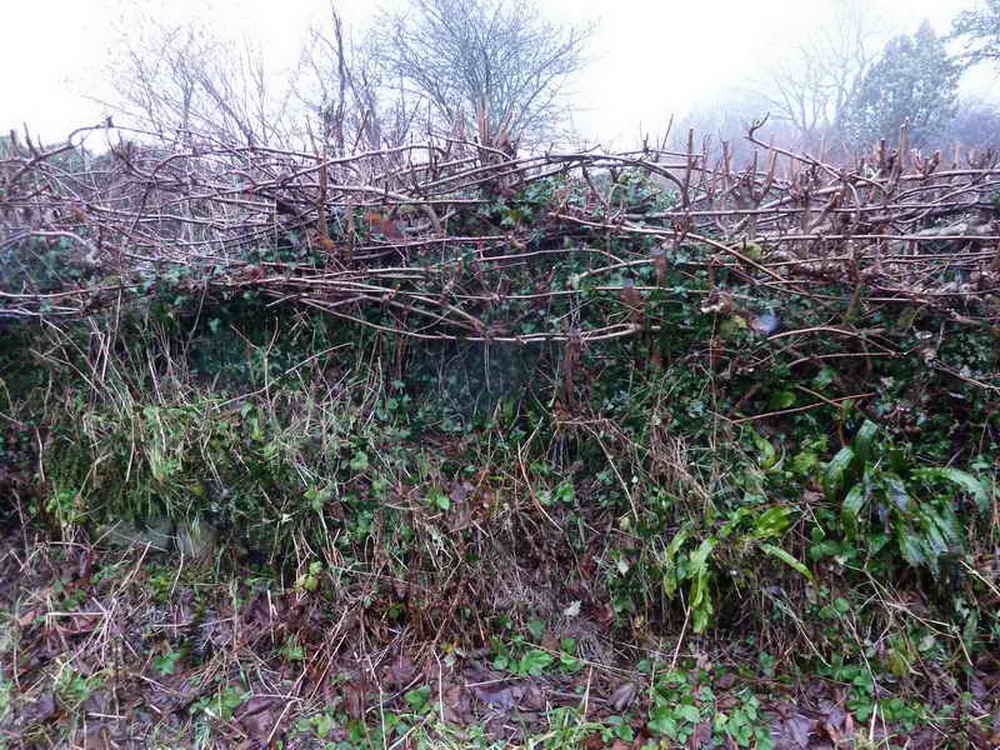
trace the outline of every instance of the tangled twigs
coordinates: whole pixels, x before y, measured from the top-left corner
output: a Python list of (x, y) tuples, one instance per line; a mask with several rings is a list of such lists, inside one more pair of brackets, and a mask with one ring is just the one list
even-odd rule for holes
[[(708, 154), (688, 152), (546, 153), (521, 158), (490, 148), (450, 161), (447, 150), (433, 142), (338, 158), (286, 149), (230, 144), (186, 134), (184, 149), (126, 141), (98, 157), (69, 145), (44, 150), (12, 140), (0, 156), (0, 257), (4, 258), (0, 310), (5, 318), (66, 318), (92, 314), (121, 299), (109, 289), (134, 296), (160, 292), (166, 285), (208, 293), (258, 292), (276, 303), (296, 302), (348, 320), (421, 338), (532, 343), (579, 338), (581, 344), (657, 329), (656, 310), (634, 311), (671, 268), (731, 270), (745, 287), (804, 299), (906, 303), (982, 327), (1000, 325), (995, 295), (1000, 288), (1000, 169), (992, 156), (944, 166), (938, 156), (893, 156), (885, 148), (850, 165), (834, 165), (764, 143), (754, 122), (747, 138), (767, 153), (738, 169), (726, 149), (714, 168)], [(595, 294), (604, 302), (603, 323), (579, 329), (575, 322), (582, 309), (593, 309)], [(654, 285), (624, 287), (621, 277), (657, 265)], [(373, 305), (388, 313), (376, 322), (362, 310)], [(670, 191), (684, 196), (672, 205), (662, 196)]]

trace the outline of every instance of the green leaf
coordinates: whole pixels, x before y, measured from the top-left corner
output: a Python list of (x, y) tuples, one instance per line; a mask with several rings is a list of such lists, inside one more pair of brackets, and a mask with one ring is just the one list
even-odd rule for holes
[(854, 447), (855, 451), (862, 463), (868, 463), (872, 461), (874, 452), (874, 441), (878, 431), (878, 426), (870, 420), (865, 420), (855, 437), (854, 442)]
[(791, 470), (802, 476), (807, 476), (811, 474), (819, 459), (816, 453), (812, 451), (802, 451), (793, 457), (791, 463)]
[(315, 512), (320, 513), (327, 502), (331, 499), (333, 492), (329, 487), (324, 488), (310, 487), (304, 494), (305, 499), (309, 502), (310, 506)]
[(828, 499), (836, 500), (840, 493), (848, 473), (855, 459), (855, 450), (846, 445), (830, 460), (824, 478), (824, 489)]
[(909, 524), (900, 521), (896, 525), (896, 531), (897, 541), (900, 551), (904, 558), (911, 566), (916, 567), (923, 565), (930, 565), (931, 562), (925, 553), (921, 538), (917, 535)]
[[(719, 535), (726, 539), (742, 522), (746, 518), (753, 515), (755, 508), (745, 506), (737, 509), (729, 514), (729, 518), (719, 529)], [(747, 494), (744, 498), (744, 502), (762, 502), (767, 500), (762, 496), (755, 496)]]
[(953, 508), (949, 505), (943, 504), (935, 509), (933, 515), (933, 519), (945, 539), (950, 547), (961, 547), (963, 540), (963, 536), (960, 524), (957, 516)]
[(676, 715), (680, 718), (690, 723), (696, 723), (700, 721), (700, 713), (696, 707), (692, 705), (682, 705), (677, 707), (676, 711)]
[(917, 469), (913, 473), (915, 477), (928, 481), (939, 480), (950, 482), (972, 495), (980, 512), (986, 514), (990, 508), (988, 492), (982, 482), (974, 476), (959, 469), (948, 467), (932, 468)]
[(841, 514), (845, 524), (852, 533), (856, 531), (858, 525), (860, 513), (867, 499), (867, 493), (865, 485), (859, 482), (852, 487), (848, 492), (842, 505)]
[(912, 502), (904, 482), (900, 476), (891, 472), (884, 472), (879, 477), (879, 483), (894, 506), (904, 513), (909, 512)]
[(711, 621), (711, 617), (714, 610), (710, 597), (705, 597), (703, 604), (693, 610), (692, 625), (693, 632), (698, 633), (703, 633), (706, 629)]
[(686, 524), (674, 536), (660, 557), (660, 562), (663, 569), (663, 588), (668, 598), (672, 598), (676, 591), (679, 580), (676, 569), (676, 558), (677, 554), (689, 535), (689, 528)]
[(413, 711), (418, 712), (424, 709), (429, 703), (431, 692), (430, 686), (425, 686), (406, 692), (403, 698)]
[(182, 657), (180, 652), (172, 651), (161, 656), (154, 658), (154, 667), (160, 674), (165, 676), (174, 674), (176, 667), (176, 662)]
[(752, 431), (752, 438), (757, 448), (760, 452), (758, 459), (758, 463), (765, 471), (773, 467), (777, 461), (778, 456), (774, 447), (768, 439)]
[(320, 738), (324, 738), (328, 735), (335, 725), (334, 718), (328, 714), (323, 714), (313, 718), (316, 733)]
[(771, 536), (780, 536), (791, 524), (791, 517), (796, 511), (788, 506), (781, 505), (769, 508), (756, 519), (754, 531), (754, 536), (760, 538)]
[(520, 660), (518, 664), (518, 672), (522, 674), (529, 674), (533, 676), (540, 676), (546, 667), (548, 667), (553, 661), (553, 656), (547, 652), (539, 649), (532, 649), (525, 654)]
[(652, 731), (670, 737), (675, 737), (677, 730), (676, 722), (670, 710), (669, 706), (661, 705), (653, 709), (650, 713), (650, 719), (647, 724), (648, 728)]
[(689, 576), (693, 578), (690, 594), (690, 605), (692, 612), (692, 625), (694, 633), (700, 633), (704, 631), (710, 621), (714, 609), (708, 585), (709, 581), (709, 571), (707, 563), (708, 557), (718, 541), (712, 537), (703, 541), (697, 550), (691, 555)]
[(559, 500), (570, 505), (574, 500), (575, 496), (575, 488), (571, 481), (563, 481), (555, 488), (555, 497)]
[(760, 545), (762, 550), (785, 563), (800, 573), (812, 582), (813, 576), (810, 570), (801, 562), (782, 548), (771, 544), (764, 543)]
[[(947, 553), (948, 549), (948, 544), (945, 538), (933, 520), (927, 518), (926, 529), (923, 539), (923, 545), (929, 561), (937, 562), (941, 556)], [(924, 509), (921, 514), (927, 513)]]
[(427, 499), (434, 506), (443, 511), (449, 510), (451, 505), (451, 500), (447, 494), (440, 490), (434, 490), (429, 495)]
[(735, 337), (739, 331), (747, 328), (747, 323), (743, 318), (736, 316), (731, 316), (724, 320), (719, 325), (719, 335), (724, 338), (731, 339)]
[(828, 366), (823, 366), (814, 378), (813, 381), (814, 386), (820, 389), (824, 388), (832, 382), (836, 374), (834, 370)]
[(366, 470), (369, 466), (369, 460), (367, 454), (363, 451), (359, 450), (354, 455), (349, 465), (352, 471), (359, 472)]
[(697, 550), (692, 553), (690, 558), (691, 564), (691, 571), (695, 574), (701, 573), (707, 570), (707, 560), (717, 542), (714, 537), (710, 537), (702, 541)]
[(796, 396), (794, 392), (787, 390), (773, 392), (769, 400), (769, 409), (776, 410), (785, 409), (793, 406), (796, 402)]

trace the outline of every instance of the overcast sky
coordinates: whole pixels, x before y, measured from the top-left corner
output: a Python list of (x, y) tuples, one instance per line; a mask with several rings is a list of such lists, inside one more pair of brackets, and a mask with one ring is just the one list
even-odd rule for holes
[[(661, 133), (671, 114), (681, 116), (699, 101), (712, 100), (716, 90), (742, 82), (825, 19), (830, 0), (615, 0), (542, 0), (542, 5), (555, 20), (580, 21), (590, 18), (599, 20), (590, 65), (574, 86), (574, 101), (580, 109), (575, 122), (583, 134), (606, 143), (632, 142), (640, 131)], [(223, 36), (245, 35), (261, 43), (276, 74), (291, 68), (309, 22), (322, 22), (329, 14), (327, 0), (29, 0), (5, 3), (3, 41), (0, 52), (0, 133), (26, 124), (47, 143), (63, 139), (74, 127), (99, 122), (109, 109), (87, 97), (113, 98), (103, 69), (116, 53), (120, 30), (129, 28), (137, 8), (167, 22), (203, 21)], [(913, 32), (926, 17), (940, 34), (948, 33), (952, 17), (963, 8), (976, 7), (976, 0), (885, 0), (880, 3), (896, 31)], [(349, 24), (359, 28), (371, 14), (372, 0), (340, 0), (337, 6)], [(995, 72), (983, 70), (966, 87), (982, 92), (997, 82)]]

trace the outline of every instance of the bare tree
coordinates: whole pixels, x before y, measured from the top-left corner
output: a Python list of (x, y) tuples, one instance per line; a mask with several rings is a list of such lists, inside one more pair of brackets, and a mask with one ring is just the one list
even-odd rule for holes
[(385, 13), (376, 25), (379, 52), (389, 69), (407, 86), (428, 102), (440, 123), (449, 128), (461, 127), (489, 135), (494, 142), (502, 135), (514, 142), (526, 137), (541, 136), (565, 114), (567, 107), (561, 96), (570, 77), (585, 66), (584, 52), (594, 25), (574, 26), (556, 24), (546, 20), (533, 0), (414, 0), (410, 13)]
[(140, 28), (124, 34), (119, 52), (112, 62), (109, 70), (118, 98), (110, 103), (125, 120), (152, 130), (165, 141), (189, 139), (193, 133), (230, 142), (236, 139), (250, 143), (275, 143), (288, 133), (292, 114), (288, 107), (290, 90), (274, 92), (275, 80), (266, 70), (261, 50), (248, 40), (241, 43), (222, 41), (197, 25), (163, 26), (150, 19), (143, 19)]
[(773, 116), (791, 122), (798, 133), (802, 147), (813, 148), (839, 126), (847, 105), (868, 70), (879, 56), (886, 36), (885, 24), (869, 0), (834, 0), (833, 17), (830, 23), (820, 24), (812, 35), (792, 46), (782, 60), (771, 68), (755, 86), (769, 102)]
[(363, 37), (359, 43), (353, 39), (335, 6), (331, 2), (329, 23), (312, 28), (307, 42), (302, 51), (294, 86), (296, 94), (313, 121), (318, 123), (319, 134), (328, 153), (340, 155), (394, 148), (402, 145), (411, 134), (417, 117), (419, 102), (394, 80), (375, 51), (370, 37)]

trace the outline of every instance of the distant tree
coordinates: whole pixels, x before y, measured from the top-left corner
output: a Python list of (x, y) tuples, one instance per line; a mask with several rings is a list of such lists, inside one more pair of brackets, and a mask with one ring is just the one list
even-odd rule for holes
[(997, 148), (1000, 144), (1000, 109), (996, 104), (980, 98), (969, 97), (960, 101), (955, 116), (945, 134), (949, 145), (953, 143), (971, 147), (986, 148)]
[(951, 38), (964, 38), (965, 48), (962, 58), (966, 66), (982, 62), (989, 62), (1000, 65), (1000, 0), (985, 0), (985, 7), (975, 10), (966, 10), (959, 13), (954, 20)]
[[(687, 149), (688, 132), (693, 129), (695, 134), (695, 148), (700, 149), (705, 145), (710, 153), (717, 153), (719, 144), (727, 143), (732, 167), (737, 169), (745, 166), (752, 157), (755, 147), (747, 142), (746, 137), (751, 122), (762, 118), (771, 111), (772, 101), (754, 91), (740, 87), (727, 87), (715, 92), (714, 96), (698, 103), (682, 118), (673, 123), (668, 144), (671, 150), (681, 152)], [(784, 145), (792, 143), (797, 135), (797, 128), (786, 119), (771, 115), (759, 136)]]
[(908, 126), (910, 144), (917, 146), (922, 145), (943, 134), (955, 114), (960, 67), (948, 54), (942, 39), (938, 38), (926, 20), (914, 35), (900, 35), (888, 41), (880, 59), (868, 70), (845, 108), (843, 127), (853, 144), (866, 146), (881, 138), (894, 139), (904, 123)]
[(884, 23), (875, 5), (869, 0), (834, 0), (830, 22), (817, 24), (816, 31), (807, 38), (789, 46), (784, 57), (768, 69), (753, 87), (767, 100), (772, 117), (790, 123), (797, 132), (801, 147), (814, 148), (840, 125), (846, 106), (869, 68), (877, 58), (880, 45), (887, 35)]
[(256, 143), (279, 143), (289, 130), (288, 91), (274, 92), (272, 78), (264, 67), (262, 51), (248, 41), (240, 43), (220, 39), (208, 30), (194, 23), (174, 26), (163, 25), (151, 17), (140, 16), (133, 27), (122, 31), (122, 43), (109, 65), (109, 74), (115, 88), (115, 100), (107, 103), (115, 109), (117, 120), (151, 130), (163, 139), (184, 141), (194, 135)]
[(345, 155), (359, 151), (376, 151), (400, 146), (410, 138), (420, 110), (418, 98), (408, 94), (377, 53), (373, 38), (362, 36), (360, 41), (355, 41), (335, 5), (331, 2), (330, 21), (313, 27), (302, 50), (293, 85), (299, 99), (318, 124), (319, 134), (329, 154)]
[(412, 0), (410, 12), (386, 12), (376, 24), (379, 53), (394, 74), (430, 105), (439, 122), (449, 128), (463, 127), (469, 134), (484, 130), (493, 138), (503, 134), (513, 141), (532, 135), (539, 136), (556, 123), (567, 110), (561, 96), (569, 79), (583, 68), (585, 47), (593, 31), (593, 25), (575, 26), (552, 23), (544, 18), (535, 0)]

